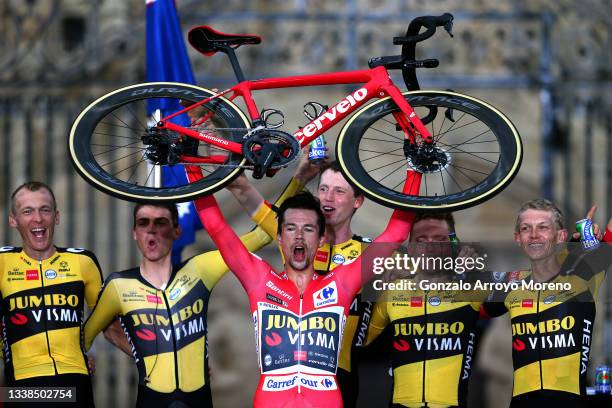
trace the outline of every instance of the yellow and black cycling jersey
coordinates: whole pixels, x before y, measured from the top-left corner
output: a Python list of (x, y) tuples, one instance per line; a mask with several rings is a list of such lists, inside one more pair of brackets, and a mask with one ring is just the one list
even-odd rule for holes
[(416, 291), (387, 291), (375, 305), (367, 333), (366, 344), (370, 344), (386, 327), (390, 325), (390, 353), (394, 384), (392, 401), (394, 406), (421, 407), (426, 403), (428, 407), (466, 406), (468, 381), (474, 364), (473, 358), (477, 334), (475, 328), (479, 315), (479, 311), (486, 295), (475, 291), (470, 297), (458, 291)]
[[(169, 282), (164, 290), (157, 289), (143, 278), (139, 268), (113, 273), (106, 279), (97, 304), (85, 324), (84, 339), (86, 349), (90, 348), (95, 337), (118, 317), (130, 343), (139, 374), (139, 386), (161, 393), (180, 391), (187, 393), (195, 392), (209, 386), (207, 362), (207, 314), (209, 297), (213, 288), (228, 269), (219, 252), (212, 251), (194, 257), (173, 268)], [(240, 238), (250, 251), (256, 251), (271, 241), (270, 237), (258, 228)]]
[(102, 276), (98, 262), (94, 254), (86, 250), (78, 248), (56, 248), (56, 252), (49, 258), (41, 261), (30, 258), (20, 247), (1, 247), (0, 252), (0, 278), (1, 310), (3, 326), (3, 350), (8, 382), (36, 377), (64, 374), (88, 374), (86, 360), (81, 343), (84, 300), (93, 310), (102, 282)]
[[(351, 403), (355, 398), (358, 385), (355, 378), (356, 374), (352, 372), (352, 361), (360, 347), (364, 345), (368, 322), (373, 308), (373, 302), (361, 300), (361, 292), (359, 292), (352, 302), (346, 322), (342, 342), (341, 349), (338, 359), (338, 377), (345, 405), (350, 406), (355, 405)], [(348, 241), (331, 245), (327, 243), (318, 248), (314, 262), (314, 269), (318, 274), (323, 275), (331, 271), (336, 267), (359, 257), (364, 249), (372, 240), (354, 234)], [(271, 236), (276, 237), (277, 231), (277, 220), (275, 208), (265, 202), (253, 217), (253, 221)], [(282, 196), (296, 193), (302, 188), (294, 178)], [(347, 393), (353, 393), (350, 397)]]
[(504, 281), (515, 283), (515, 288), (506, 292), (497, 292), (493, 294), (491, 301), (484, 304), (483, 309), (486, 314), (493, 317), (509, 312), (511, 321), (512, 335), (512, 352), (514, 371), (513, 399), (531, 392), (546, 392), (548, 396), (553, 392), (585, 395), (587, 369), (593, 334), (597, 298), (600, 286), (610, 265), (610, 248), (606, 245), (602, 245), (601, 251), (587, 252), (580, 250), (570, 251), (558, 274), (547, 282), (539, 283), (534, 282), (531, 271), (525, 270), (506, 273)]

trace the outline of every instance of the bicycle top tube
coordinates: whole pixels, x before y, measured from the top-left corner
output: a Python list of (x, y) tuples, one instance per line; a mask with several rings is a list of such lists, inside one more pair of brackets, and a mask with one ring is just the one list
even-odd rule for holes
[(364, 84), (359, 89), (350, 94), (299, 130), (294, 135), (302, 147), (332, 127), (337, 123), (355, 111), (371, 99), (390, 96), (396, 101), (407, 118), (413, 118), (414, 124), (427, 142), (430, 134), (415, 116), (411, 107), (406, 103), (401, 94), (390, 78), (386, 68), (382, 67), (376, 67), (370, 69), (362, 70), (272, 78), (259, 79), (241, 82), (232, 88), (233, 94), (228, 99), (232, 100), (239, 96), (243, 98), (250, 116), (253, 121), (259, 120), (259, 110), (252, 96), (251, 91), (260, 90), (343, 84)]
[[(312, 141), (361, 107), (371, 99), (390, 96), (397, 104), (405, 115), (408, 121), (412, 122), (417, 131), (421, 134), (425, 142), (430, 142), (431, 138), (429, 132), (422, 124), (410, 106), (404, 99), (400, 91), (393, 83), (385, 67), (376, 67), (370, 69), (340, 72), (324, 73), (243, 81), (234, 86), (162, 119), (162, 123), (171, 118), (226, 94), (230, 94), (228, 100), (233, 100), (239, 97), (243, 99), (252, 122), (256, 124), (260, 119), (260, 111), (252, 95), (252, 91), (288, 88), (348, 84), (364, 84), (341, 100), (293, 134), (302, 147)], [(415, 138), (407, 136), (413, 142)]]

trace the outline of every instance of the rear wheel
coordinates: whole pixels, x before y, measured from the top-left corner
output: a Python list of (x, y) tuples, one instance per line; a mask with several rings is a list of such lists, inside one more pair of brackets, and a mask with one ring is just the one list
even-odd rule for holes
[[(345, 176), (370, 198), (386, 206), (417, 211), (455, 211), (473, 206), (488, 199), (503, 190), (518, 172), (522, 157), (522, 144), (517, 131), (510, 121), (500, 112), (486, 103), (470, 96), (449, 92), (416, 91), (403, 93), (406, 99), (420, 118), (431, 112), (437, 113), (426, 125), (433, 137), (434, 143), (427, 146), (419, 137), (415, 144), (406, 143), (402, 130), (392, 114), (399, 112), (396, 104), (389, 98), (382, 99), (361, 109), (349, 120), (340, 133), (336, 148), (336, 155)], [(407, 168), (423, 174), (419, 196), (402, 193)]]
[[(171, 83), (143, 83), (114, 91), (99, 98), (82, 111), (72, 125), (68, 142), (70, 156), (77, 171), (92, 185), (102, 191), (123, 199), (134, 201), (188, 201), (202, 195), (214, 192), (239, 175), (245, 162), (244, 157), (168, 130), (156, 130), (154, 126), (160, 119), (191, 104), (214, 95), (213, 91), (187, 84)], [(186, 127), (190, 127), (219, 139), (238, 141), (250, 130), (250, 123), (240, 109), (227, 99), (220, 97), (171, 119), (173, 123)], [(191, 164), (185, 157), (196, 159), (204, 177), (196, 183), (189, 183), (184, 175), (184, 165)], [(162, 185), (162, 179), (174, 179), (174, 185)]]

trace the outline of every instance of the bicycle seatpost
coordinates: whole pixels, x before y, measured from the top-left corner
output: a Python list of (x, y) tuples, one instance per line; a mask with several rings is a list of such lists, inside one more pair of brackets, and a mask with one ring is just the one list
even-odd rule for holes
[(223, 46), (219, 46), (219, 50), (227, 55), (229, 59), (238, 82), (242, 82), (246, 80), (234, 50), (232, 47), (225, 45)]

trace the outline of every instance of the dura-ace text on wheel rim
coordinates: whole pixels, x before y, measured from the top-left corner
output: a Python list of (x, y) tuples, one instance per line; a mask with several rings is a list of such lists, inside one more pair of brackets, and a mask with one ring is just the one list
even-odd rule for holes
[[(415, 147), (404, 142), (404, 134), (391, 114), (398, 109), (390, 98), (383, 99), (363, 108), (350, 119), (342, 130), (337, 143), (337, 157), (347, 177), (370, 198), (384, 205), (422, 211), (452, 211), (473, 206), (492, 197), (503, 189), (518, 172), (522, 156), (522, 148), (520, 138), (512, 123), (496, 109), (477, 99), (452, 92), (416, 91), (403, 94), (419, 117), (426, 117), (432, 106), (437, 110), (435, 118), (426, 125), (435, 140), (433, 146), (424, 145), (419, 138)], [(423, 174), (419, 197), (401, 194), (407, 167)]]
[[(174, 132), (166, 131), (158, 132), (151, 128), (161, 117), (182, 108), (180, 103), (200, 101), (212, 95), (211, 91), (193, 86), (175, 83), (150, 83), (126, 87), (103, 96), (88, 106), (76, 119), (71, 130), (69, 141), (69, 152), (78, 172), (90, 183), (100, 190), (121, 198), (134, 201), (187, 201), (203, 194), (216, 191), (239, 174), (244, 163), (243, 157), (190, 138), (184, 139)], [(217, 138), (236, 141), (240, 140), (250, 126), (248, 120), (238, 108), (226, 99), (218, 98), (197, 109), (190, 110), (191, 119), (186, 113), (173, 118), (173, 122), (187, 127), (195, 115), (202, 115), (214, 109), (214, 115), (205, 122), (198, 124), (197, 129)], [(162, 167), (166, 170), (166, 177), (172, 177), (183, 169), (175, 164), (182, 164), (178, 158), (181, 154), (215, 157), (220, 163), (200, 164), (204, 178), (196, 183), (185, 183), (170, 187), (153, 187), (153, 179)], [(166, 107), (163, 114), (158, 110), (149, 113), (152, 100), (161, 101)]]

